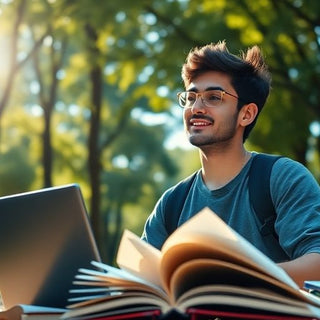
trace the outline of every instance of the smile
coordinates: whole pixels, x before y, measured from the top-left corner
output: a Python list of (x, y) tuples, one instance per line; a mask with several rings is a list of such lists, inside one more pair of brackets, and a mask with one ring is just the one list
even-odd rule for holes
[(208, 121), (196, 119), (191, 119), (190, 121), (190, 125), (195, 126), (209, 126), (213, 123)]

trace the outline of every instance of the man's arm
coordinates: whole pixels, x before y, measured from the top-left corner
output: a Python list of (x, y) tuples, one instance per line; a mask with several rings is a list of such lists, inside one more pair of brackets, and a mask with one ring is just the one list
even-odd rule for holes
[(320, 254), (316, 253), (309, 253), (293, 260), (287, 262), (279, 263), (279, 266), (283, 268), (294, 281), (298, 284), (300, 288), (303, 288), (304, 281), (309, 280), (320, 280)]

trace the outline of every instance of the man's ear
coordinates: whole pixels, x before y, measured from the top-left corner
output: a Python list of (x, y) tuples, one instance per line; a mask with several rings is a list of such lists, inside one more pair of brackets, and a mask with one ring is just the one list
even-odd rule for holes
[(256, 104), (254, 103), (251, 103), (244, 105), (241, 109), (239, 113), (239, 124), (245, 127), (252, 123), (255, 119), (258, 113), (258, 108)]

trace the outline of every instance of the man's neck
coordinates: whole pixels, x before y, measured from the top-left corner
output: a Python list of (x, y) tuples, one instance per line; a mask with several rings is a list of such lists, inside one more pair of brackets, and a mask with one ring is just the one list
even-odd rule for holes
[(202, 176), (205, 183), (210, 190), (218, 189), (222, 187), (232, 180), (242, 169), (251, 157), (251, 153), (249, 152), (242, 146), (241, 148), (237, 149), (231, 149), (220, 151), (214, 150), (216, 151), (202, 150), (200, 152), (200, 157), (202, 165)]

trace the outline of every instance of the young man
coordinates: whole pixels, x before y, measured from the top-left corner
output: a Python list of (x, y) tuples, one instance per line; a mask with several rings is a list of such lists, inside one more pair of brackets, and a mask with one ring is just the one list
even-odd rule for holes
[[(257, 153), (247, 151), (244, 146), (244, 142), (253, 128), (269, 94), (271, 78), (259, 48), (255, 45), (240, 57), (230, 54), (224, 41), (191, 50), (182, 69), (182, 76), (186, 91), (178, 94), (179, 105), (184, 109), (184, 124), (190, 143), (199, 148), (202, 168), (198, 172), (186, 196), (183, 208), (179, 214), (178, 227), (205, 207), (209, 207), (229, 225), (277, 263), (302, 287), (304, 280), (320, 280), (320, 189), (318, 183), (307, 169), (296, 161), (283, 157), (274, 163), (270, 176), (270, 189), (272, 201), (276, 212), (276, 219), (274, 226), (277, 236), (264, 236), (259, 230), (249, 197), (248, 178), (252, 161)], [(169, 195), (174, 198), (178, 191), (176, 185), (165, 192), (156, 205), (146, 224), (142, 238), (159, 249), (169, 234), (165, 224), (166, 216), (173, 213), (165, 210)]]

